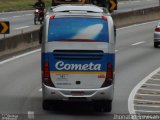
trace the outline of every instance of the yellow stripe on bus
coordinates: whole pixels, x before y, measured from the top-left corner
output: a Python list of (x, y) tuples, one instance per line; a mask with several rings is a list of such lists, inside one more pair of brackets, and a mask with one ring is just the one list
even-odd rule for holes
[(54, 74), (106, 74), (106, 72), (87, 72), (73, 71), (52, 71), (49, 73)]

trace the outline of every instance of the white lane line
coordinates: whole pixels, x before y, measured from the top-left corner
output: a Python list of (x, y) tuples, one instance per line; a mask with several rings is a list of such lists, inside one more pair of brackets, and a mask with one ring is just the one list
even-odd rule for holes
[[(159, 93), (158, 95), (156, 94), (147, 94), (137, 93), (134, 95), (145, 96), (151, 96), (160, 97)], [(133, 100), (134, 100), (134, 99), (133, 98)]]
[(0, 19), (5, 20), (8, 18), (0, 18)]
[(156, 103), (160, 103), (160, 101), (147, 100), (145, 99), (146, 100), (138, 99), (134, 99), (134, 101), (143, 102), (149, 102)]
[(42, 88), (41, 88), (37, 91), (42, 92)]
[(134, 110), (137, 112), (141, 112), (154, 113), (160, 113), (160, 111), (153, 111), (141, 110)]
[(115, 52), (118, 52), (120, 50), (115, 50)]
[(160, 86), (159, 84), (154, 84), (146, 83), (143, 85), (155, 86)]
[(134, 104), (134, 106), (141, 107), (149, 107), (160, 108), (160, 106), (150, 105), (142, 105)]
[(14, 57), (0, 62), (0, 66), (1, 65), (8, 62), (18, 59), (31, 54), (35, 53), (40, 51), (42, 49), (38, 49), (36, 50), (22, 54)]
[(155, 81), (160, 81), (160, 79), (150, 78), (150, 80)]
[(20, 16), (12, 16), (15, 18), (22, 17)]
[(21, 27), (15, 28), (16, 30), (23, 29), (30, 27), (31, 26), (25, 26)]
[(133, 27), (136, 27), (145, 25), (153, 23), (158, 23), (157, 19), (156, 21), (147, 22), (138, 24), (132, 25), (125, 27), (119, 28), (116, 30), (120, 30), (129, 29)]
[(30, 16), (34, 14), (32, 14), (26, 14), (23, 16)]
[(140, 41), (142, 42), (138, 42), (130, 45), (134, 46), (139, 45), (143, 43), (145, 43), (145, 41)]
[(160, 90), (159, 89), (155, 89), (149, 88), (151, 89), (143, 88), (138, 89), (141, 90), (147, 90), (156, 92), (160, 92)]
[(136, 114), (136, 112), (134, 108), (134, 99), (135, 95), (151, 96), (160, 96), (160, 95), (156, 95), (144, 94), (137, 94), (137, 93), (139, 89), (139, 87), (140, 89), (143, 84), (144, 86), (144, 82), (145, 84), (147, 80), (148, 82), (148, 78), (149, 79), (155, 74), (160, 71), (160, 67), (158, 68), (154, 71), (151, 73), (141, 81), (140, 80), (139, 84), (136, 85), (131, 92), (128, 99), (128, 109), (130, 114)]
[(28, 119), (32, 119), (33, 120), (35, 118), (34, 113), (34, 111), (28, 111), (27, 115), (28, 113)]

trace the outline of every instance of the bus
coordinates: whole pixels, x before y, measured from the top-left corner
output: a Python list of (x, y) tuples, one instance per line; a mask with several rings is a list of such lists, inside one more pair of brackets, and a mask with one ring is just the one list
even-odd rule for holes
[(41, 37), (40, 42), (42, 45), (42, 85), (43, 101), (42, 105), (44, 110), (49, 109), (51, 102), (56, 104), (56, 102), (61, 101), (67, 102), (68, 101), (80, 101), (92, 103), (96, 111), (101, 111), (110, 112), (112, 108), (112, 103), (114, 91), (115, 62), (115, 29), (114, 24), (112, 18), (109, 13), (105, 10), (101, 8), (94, 5), (60, 5), (50, 9), (47, 14), (43, 25), (43, 29), (41, 29)]

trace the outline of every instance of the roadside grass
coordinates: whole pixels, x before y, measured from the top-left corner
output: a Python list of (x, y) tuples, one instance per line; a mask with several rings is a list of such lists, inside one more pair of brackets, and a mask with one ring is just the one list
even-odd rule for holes
[[(33, 9), (32, 5), (34, 5), (34, 3), (38, 0), (0, 0), (0, 12), (5, 12), (16, 11), (25, 10), (29, 10)], [(45, 2), (46, 6), (47, 7), (51, 5), (51, 0), (42, 0)]]

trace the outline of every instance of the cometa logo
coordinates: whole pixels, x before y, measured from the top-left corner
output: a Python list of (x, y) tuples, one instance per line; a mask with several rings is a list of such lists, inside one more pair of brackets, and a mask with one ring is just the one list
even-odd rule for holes
[(75, 71), (79, 70), (80, 71), (91, 70), (94, 71), (92, 70), (96, 71), (100, 71), (101, 69), (101, 64), (94, 64), (91, 62), (88, 64), (66, 64), (62, 61), (60, 61), (56, 63), (55, 66), (57, 70), (75, 70)]

